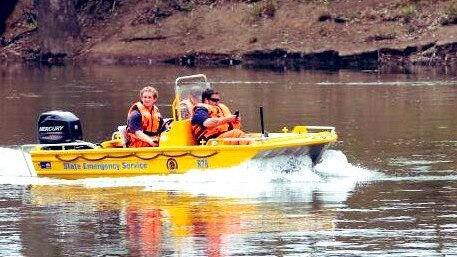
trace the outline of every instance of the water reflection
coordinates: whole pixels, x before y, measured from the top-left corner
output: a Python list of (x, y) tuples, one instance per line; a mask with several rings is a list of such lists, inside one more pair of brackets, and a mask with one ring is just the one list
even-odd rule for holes
[(233, 198), (199, 195), (175, 191), (150, 191), (140, 187), (102, 187), (93, 188), (77, 185), (34, 185), (25, 188), (21, 193), (16, 186), (3, 186), (0, 192), (3, 204), (7, 200), (9, 208), (2, 206), (0, 218), (0, 242), (7, 243), (12, 247), (0, 249), (3, 256), (65, 256), (69, 255), (88, 256), (218, 256), (248, 255), (255, 256), (274, 255), (278, 256), (311, 254), (315, 256), (374, 256), (404, 255), (409, 256), (452, 256), (457, 242), (455, 220), (457, 211), (453, 195), (457, 189), (456, 181), (442, 180), (411, 181), (393, 178), (384, 178), (387, 180), (358, 183), (343, 201), (339, 201), (331, 195), (345, 193), (335, 189), (336, 184), (312, 192), (312, 198), (302, 197), (294, 187), (276, 185), (277, 190), (288, 197)]
[[(72, 253), (78, 247), (85, 245), (84, 253), (99, 251), (105, 247), (112, 251), (127, 249), (128, 256), (161, 256), (165, 254), (173, 254), (189, 256), (226, 256), (226, 251), (234, 251), (233, 247), (241, 242), (232, 241), (233, 237), (240, 239), (245, 235), (261, 233), (275, 233), (299, 231), (332, 230), (334, 226), (333, 222), (334, 210), (310, 206), (305, 206), (306, 212), (298, 212), (292, 209), (285, 213), (277, 209), (275, 204), (261, 205), (236, 199), (192, 195), (170, 191), (145, 191), (139, 187), (105, 188), (90, 189), (79, 186), (40, 186), (34, 185), (27, 189), (26, 193), (30, 207), (28, 215), (24, 216), (23, 224), (32, 227), (22, 232), (25, 236), (25, 246), (30, 247), (40, 241), (40, 249), (48, 249), (46, 254), (52, 253), (53, 242), (76, 240), (75, 244), (60, 245), (60, 254)], [(42, 234), (33, 234), (39, 231), (45, 234), (47, 243), (42, 241)], [(87, 228), (96, 234), (90, 237), (87, 233)]]

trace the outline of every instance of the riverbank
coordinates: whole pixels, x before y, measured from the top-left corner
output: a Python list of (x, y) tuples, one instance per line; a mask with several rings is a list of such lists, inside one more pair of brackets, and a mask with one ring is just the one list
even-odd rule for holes
[(35, 11), (30, 0), (20, 1), (6, 23), (8, 27), (2, 37), (0, 56), (4, 61), (15, 60), (37, 60), (51, 62), (63, 56), (72, 61), (102, 63), (152, 64), (164, 62), (182, 65), (211, 66), (241, 65), (248, 67), (278, 67), (330, 69), (350, 68), (361, 69), (397, 69), (406, 71), (415, 65), (433, 65), (444, 66), (457, 64), (457, 0), (431, 2), (427, 0), (342, 0), (326, 1), (322, 0), (302, 1), (287, 0), (237, 1), (138, 1), (134, 0), (116, 1), (80, 1), (76, 9), (82, 39), (75, 52), (56, 56), (42, 55), (38, 33), (39, 27), (34, 16)]

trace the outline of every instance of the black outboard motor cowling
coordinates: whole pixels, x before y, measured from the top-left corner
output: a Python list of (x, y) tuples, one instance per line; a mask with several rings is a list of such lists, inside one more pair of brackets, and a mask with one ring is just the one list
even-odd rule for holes
[(50, 144), (69, 143), (74, 142), (78, 140), (82, 140), (82, 129), (80, 120), (73, 113), (59, 110), (49, 111), (41, 114), (38, 120), (38, 139), (40, 144)]

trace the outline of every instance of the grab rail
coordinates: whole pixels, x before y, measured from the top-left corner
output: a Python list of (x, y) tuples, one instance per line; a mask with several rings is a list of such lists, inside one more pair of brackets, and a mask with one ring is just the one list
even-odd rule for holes
[(202, 74), (196, 74), (194, 75), (184, 76), (176, 78), (175, 83), (176, 86), (178, 86), (180, 81), (189, 79), (202, 78), (203, 78), (204, 83), (205, 82), (207, 82), (207, 78), (206, 75)]
[(333, 126), (306, 126), (307, 129), (312, 129), (319, 130), (317, 129), (323, 130), (327, 130), (333, 133), (335, 132), (335, 127)]
[(27, 149), (29, 150), (25, 152), (29, 152), (32, 149), (38, 147), (59, 147), (63, 148), (60, 150), (66, 150), (65, 146), (66, 147), (73, 146), (85, 146), (92, 149), (96, 149), (100, 147), (99, 146), (93, 143), (84, 141), (78, 141), (76, 142), (66, 143), (46, 144), (29, 144), (21, 145), (21, 149)]

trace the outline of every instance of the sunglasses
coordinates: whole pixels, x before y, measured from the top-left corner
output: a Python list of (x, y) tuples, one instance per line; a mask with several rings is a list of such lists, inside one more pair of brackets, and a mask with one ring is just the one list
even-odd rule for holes
[(221, 100), (218, 98), (207, 98), (210, 100), (215, 102), (219, 102)]

